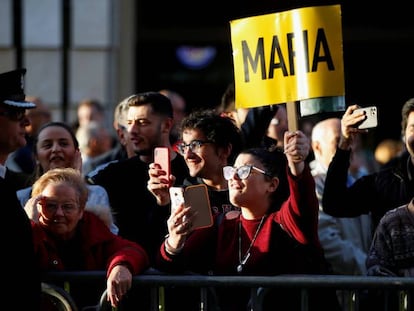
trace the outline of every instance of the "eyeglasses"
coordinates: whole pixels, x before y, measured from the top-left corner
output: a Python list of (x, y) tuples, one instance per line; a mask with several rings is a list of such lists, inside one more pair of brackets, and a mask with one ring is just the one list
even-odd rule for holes
[(54, 202), (43, 202), (45, 203), (41, 204), (48, 212), (52, 214), (56, 213), (59, 207), (62, 209), (63, 213), (67, 215), (70, 214), (74, 213), (78, 208), (78, 205), (74, 203), (59, 203), (61, 204)]
[(10, 109), (8, 110), (2, 111), (0, 112), (0, 116), (4, 116), (13, 121), (22, 121), (25, 117), (25, 109)]
[(194, 140), (189, 143), (190, 144), (181, 143), (177, 145), (177, 148), (180, 154), (184, 155), (189, 150), (194, 153), (198, 153), (200, 150), (201, 146), (208, 143), (213, 143), (210, 141)]
[(263, 170), (251, 165), (245, 165), (238, 168), (227, 166), (223, 167), (223, 173), (225, 180), (229, 180), (233, 178), (235, 174), (242, 180), (247, 179), (250, 175), (252, 171), (252, 169), (260, 173), (269, 177), (273, 177), (270, 174)]

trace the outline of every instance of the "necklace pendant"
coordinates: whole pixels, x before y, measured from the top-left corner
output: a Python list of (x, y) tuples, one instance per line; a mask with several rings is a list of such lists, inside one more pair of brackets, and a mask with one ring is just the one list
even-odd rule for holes
[(238, 248), (239, 264), (236, 269), (239, 274), (243, 271), (243, 267), (251, 256), (250, 252), (255, 242), (257, 237), (266, 217), (266, 214), (262, 216), (262, 217), (254, 235), (246, 252), (242, 260), (242, 248), (241, 233), (242, 225), (240, 220), (239, 219), (238, 227), (239, 231), (238, 242)]
[(248, 252), (245, 256), (243, 260), (241, 261), (241, 265), (245, 265), (247, 261), (250, 257), (250, 252)]

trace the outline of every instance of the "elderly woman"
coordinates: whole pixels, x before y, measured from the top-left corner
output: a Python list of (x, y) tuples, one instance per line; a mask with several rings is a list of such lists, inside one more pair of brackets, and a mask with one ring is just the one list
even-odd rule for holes
[[(107, 294), (112, 306), (116, 307), (132, 285), (132, 276), (140, 273), (149, 267), (149, 259), (144, 249), (139, 245), (110, 232), (107, 226), (94, 214), (85, 210), (85, 206), (88, 196), (88, 189), (79, 171), (71, 168), (56, 168), (46, 172), (33, 184), (32, 197), (27, 204), (31, 204), (38, 209), (38, 219), (32, 222), (36, 256), (39, 260), (39, 264), (42, 271), (91, 270), (107, 270)], [(78, 305), (89, 305), (98, 303), (100, 295), (94, 296), (89, 292), (97, 287), (91, 285), (76, 292), (76, 287), (72, 286), (71, 293)], [(98, 294), (102, 293), (103, 289), (99, 289)]]
[[(167, 223), (169, 234), (161, 248), (156, 268), (165, 271), (189, 271), (203, 274), (224, 275), (258, 275), (265, 276), (287, 274), (323, 274), (328, 272), (322, 249), (319, 242), (317, 230), (318, 214), (318, 203), (315, 193), (314, 181), (306, 161), (310, 147), (308, 139), (301, 131), (284, 133), (284, 154), (280, 151), (271, 152), (264, 149), (251, 149), (243, 151), (237, 156), (234, 166), (223, 167), (224, 176), (228, 181), (230, 200), (233, 205), (240, 207), (240, 211), (231, 211), (215, 218), (215, 225), (209, 228), (192, 230), (193, 219), (198, 216), (188, 207), (182, 205), (172, 213)], [(247, 310), (249, 298), (249, 289), (239, 288), (235, 289), (227, 288), (216, 288), (221, 310)], [(265, 299), (264, 310), (274, 310), (287, 305), (289, 310), (300, 310), (300, 290), (279, 288)], [(325, 289), (323, 293), (311, 291), (309, 298), (309, 310), (338, 310), (335, 293)], [(284, 182), (288, 184), (290, 196), (282, 202), (279, 195), (286, 197), (282, 190)]]

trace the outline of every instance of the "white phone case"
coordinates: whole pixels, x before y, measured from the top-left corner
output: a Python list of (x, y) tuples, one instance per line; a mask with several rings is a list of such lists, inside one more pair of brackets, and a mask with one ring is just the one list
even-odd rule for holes
[(180, 187), (170, 187), (169, 189), (171, 204), (171, 212), (173, 211), (181, 205), (181, 203), (184, 203), (184, 188)]

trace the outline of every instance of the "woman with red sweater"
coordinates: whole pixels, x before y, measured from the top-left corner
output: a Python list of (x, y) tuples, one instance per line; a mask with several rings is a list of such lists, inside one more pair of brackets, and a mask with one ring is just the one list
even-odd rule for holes
[[(46, 172), (33, 184), (32, 197), (28, 203), (36, 207), (38, 211), (38, 219), (32, 222), (33, 236), (36, 255), (41, 271), (72, 271), (103, 270), (107, 271), (107, 297), (113, 307), (117, 307), (132, 285), (132, 277), (145, 271), (149, 266), (149, 259), (144, 249), (139, 245), (112, 233), (104, 222), (93, 213), (84, 210), (88, 196), (88, 189), (79, 171), (71, 168), (56, 168)], [(75, 283), (70, 289), (70, 294), (74, 299), (79, 309), (97, 304), (104, 289), (98, 285)]]
[[(232, 211), (215, 218), (215, 226), (193, 230), (192, 221), (196, 216), (189, 207), (182, 205), (172, 213), (167, 223), (169, 234), (160, 249), (157, 269), (168, 272), (180, 272), (189, 271), (195, 273), (214, 275), (255, 275), (266, 276), (286, 274), (327, 274), (328, 270), (319, 241), (317, 232), (318, 212), (318, 203), (315, 193), (314, 181), (306, 161), (310, 147), (309, 139), (300, 131), (284, 133), (284, 153), (279, 150), (271, 152), (264, 149), (248, 149), (239, 154), (233, 167), (227, 166), (223, 168), (224, 175), (228, 182), (231, 203), (240, 208), (240, 212)], [(267, 295), (264, 304), (264, 310), (273, 310), (277, 307), (288, 306), (286, 310), (300, 310), (300, 290), (279, 288)], [(249, 288), (233, 288), (216, 289), (221, 310), (246, 310), (249, 302)], [(337, 305), (334, 291), (326, 290), (322, 292), (312, 290), (309, 297), (309, 310), (336, 310)], [(283, 191), (283, 183), (288, 183), (289, 196)]]

